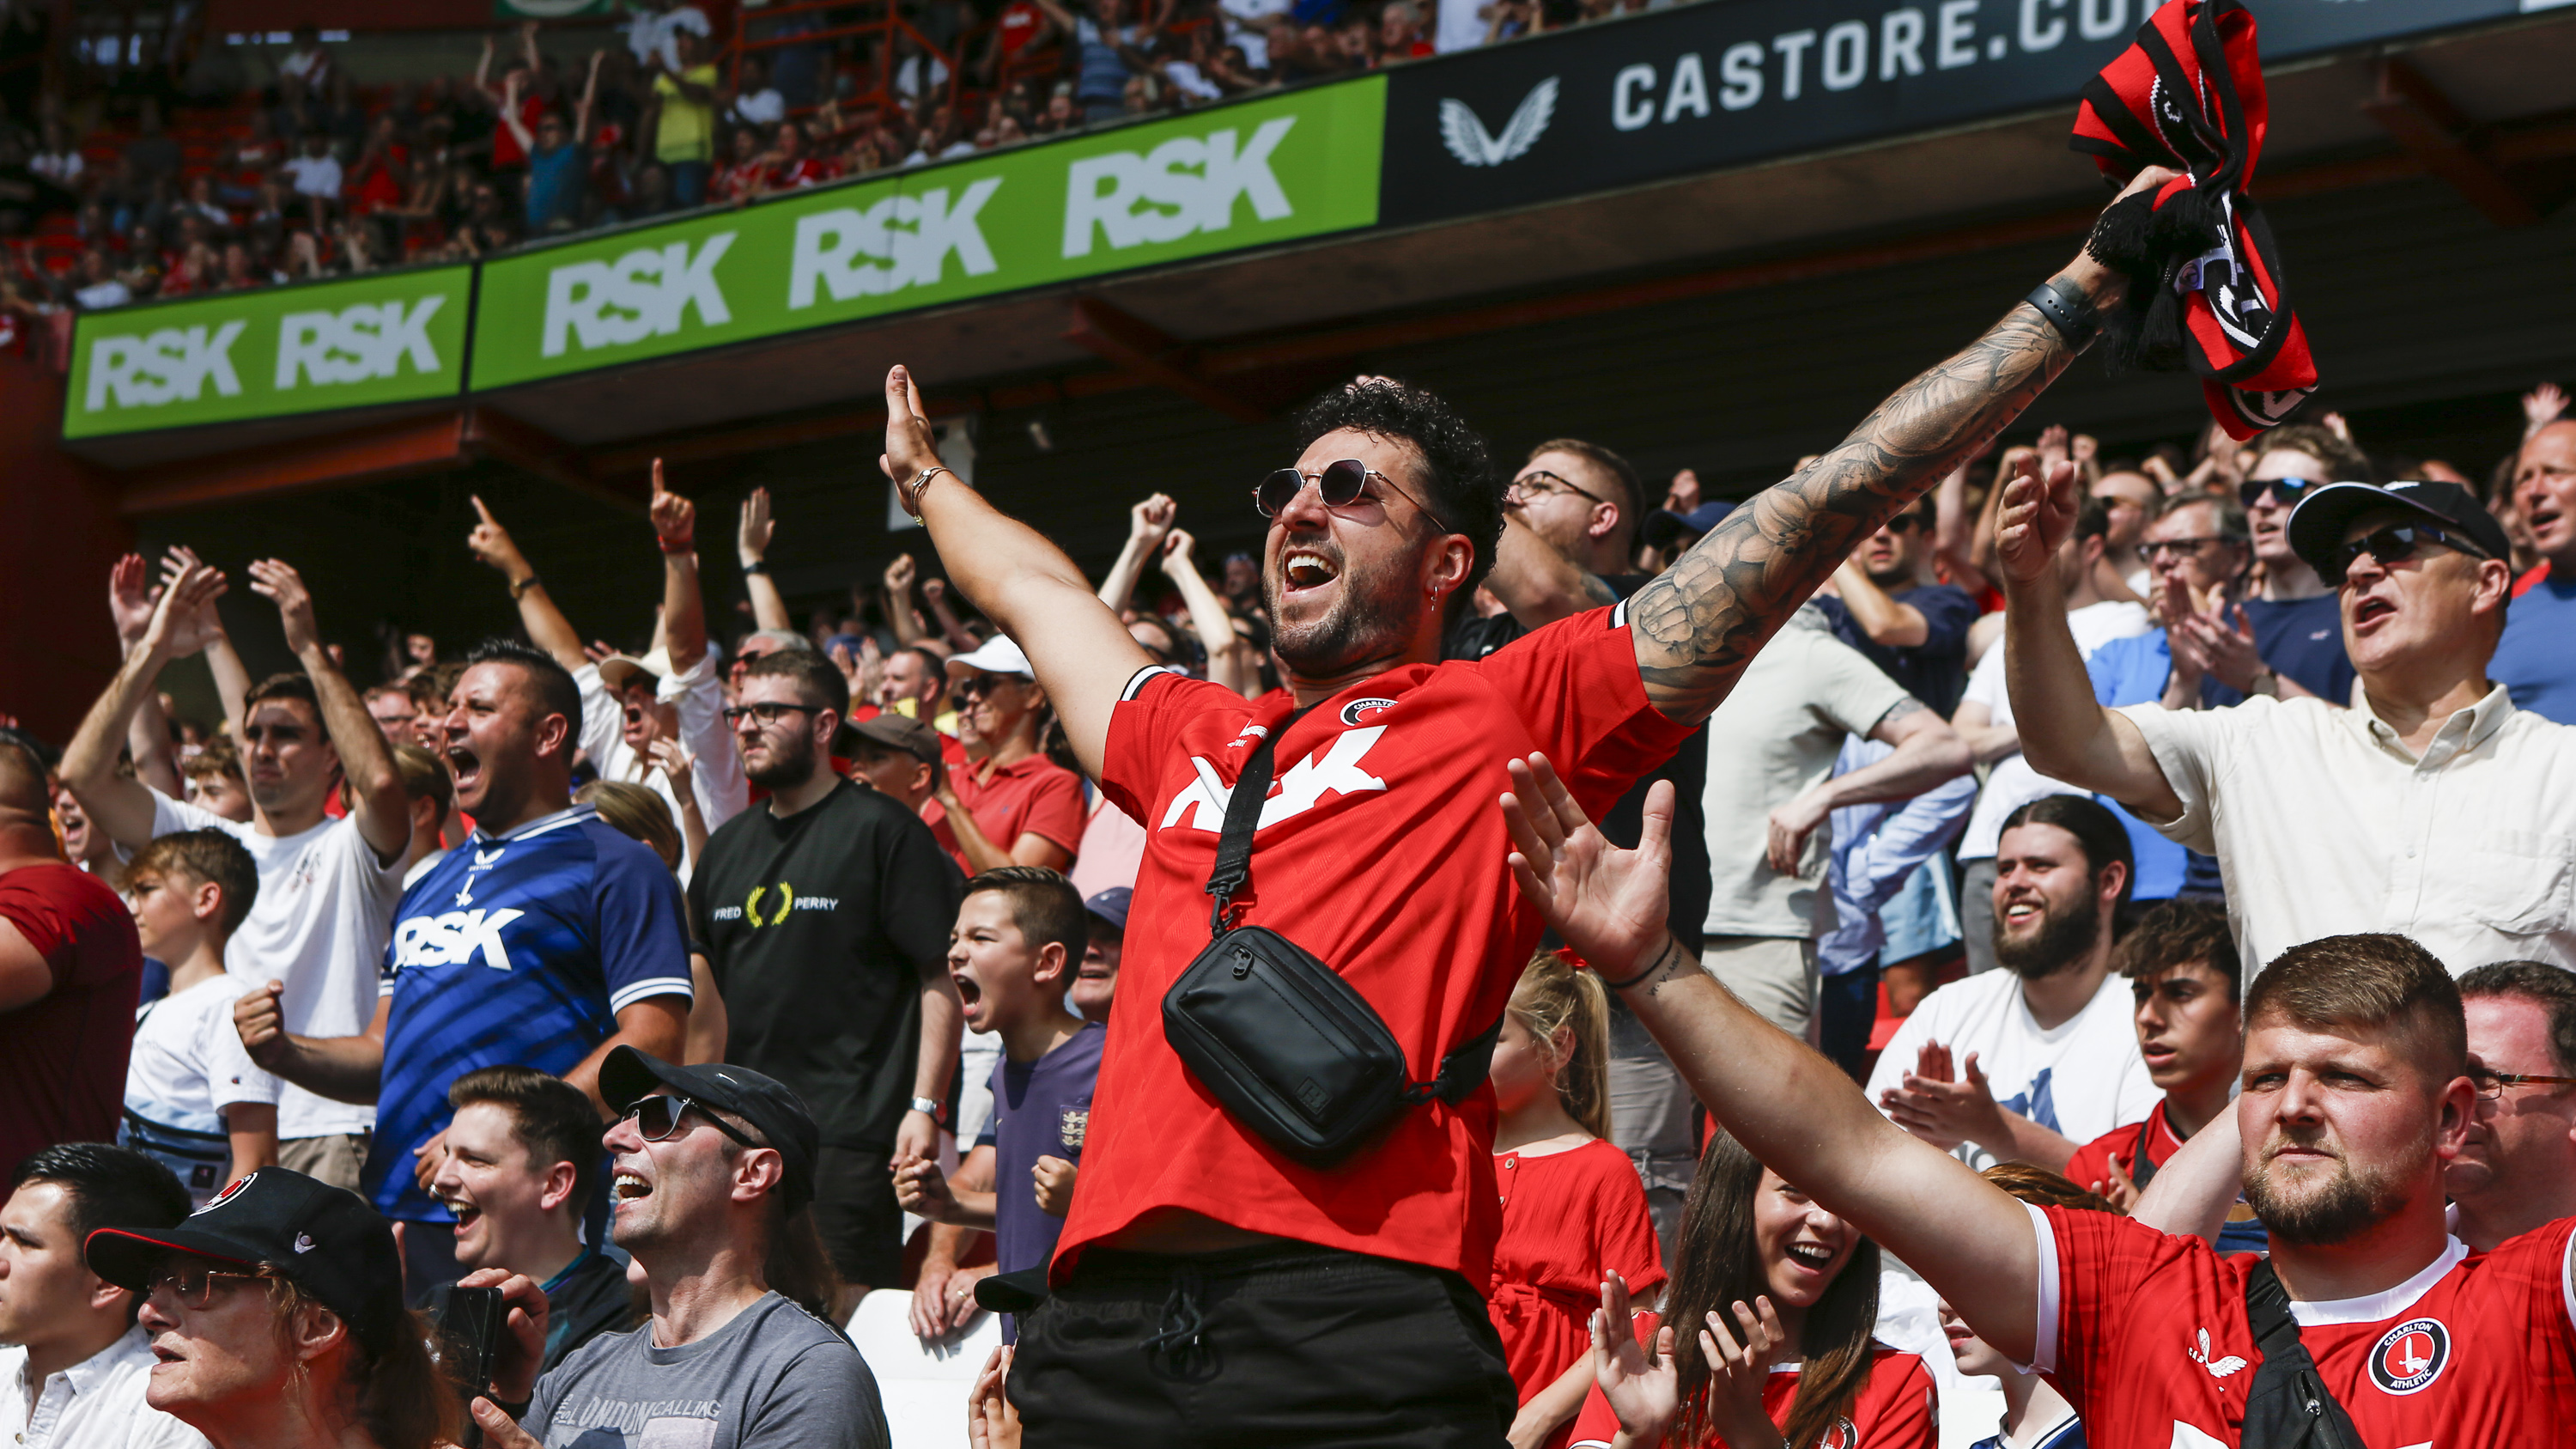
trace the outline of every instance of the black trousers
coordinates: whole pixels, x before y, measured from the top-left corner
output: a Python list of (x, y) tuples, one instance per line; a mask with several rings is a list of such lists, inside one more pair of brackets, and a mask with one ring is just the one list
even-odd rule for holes
[(1517, 1408), (1517, 1394), (1482, 1298), (1456, 1273), (1326, 1248), (1292, 1244), (1186, 1257), (1086, 1250), (1069, 1283), (1019, 1319), (1019, 1344), (1008, 1387), (1032, 1447), (1152, 1445), (1162, 1449), (1311, 1445), (1497, 1449)]

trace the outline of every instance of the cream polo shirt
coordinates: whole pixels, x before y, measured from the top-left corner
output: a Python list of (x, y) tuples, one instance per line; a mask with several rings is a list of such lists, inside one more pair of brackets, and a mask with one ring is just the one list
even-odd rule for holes
[(2228, 709), (2170, 712), (2150, 703), (2126, 707), (2185, 810), (2175, 821), (2148, 823), (2179, 844), (2217, 856), (2247, 980), (2287, 947), (2329, 935), (2386, 931), (2413, 937), (2458, 975), (2481, 965), (2524, 958), (2576, 969), (2576, 730), (2515, 708), (2501, 685), (2444, 722), (2420, 760), (2372, 710), (2357, 684), (2352, 709), (2337, 711), (2314, 699), (2254, 698)]

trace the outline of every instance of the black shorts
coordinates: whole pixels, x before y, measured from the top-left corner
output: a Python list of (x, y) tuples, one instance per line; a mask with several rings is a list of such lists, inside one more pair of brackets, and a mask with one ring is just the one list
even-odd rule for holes
[(825, 1146), (819, 1149), (816, 1171), (815, 1221), (827, 1254), (843, 1283), (873, 1288), (899, 1288), (902, 1276), (902, 1212), (892, 1188), (890, 1153)]
[(1496, 1448), (1509, 1430), (1519, 1398), (1482, 1298), (1456, 1273), (1321, 1247), (1294, 1245), (1181, 1257), (1087, 1249), (1070, 1282), (1019, 1319), (1019, 1344), (1008, 1387), (1030, 1444), (1127, 1444), (1245, 1449), (1268, 1445), (1400, 1446), (1404, 1449)]

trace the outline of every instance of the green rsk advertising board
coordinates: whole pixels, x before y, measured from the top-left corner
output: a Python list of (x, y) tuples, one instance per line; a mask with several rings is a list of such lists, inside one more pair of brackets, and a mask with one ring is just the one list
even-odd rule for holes
[(1371, 225), (1377, 218), (1385, 80), (1373, 77), (1056, 143), (1014, 150), (498, 259), (483, 266), (471, 378), (477, 391), (1052, 283)]
[(84, 314), (77, 320), (63, 434), (70, 439), (457, 395), (461, 390), (472, 289), (472, 267), (451, 266), (368, 275), (330, 283), (248, 291)]

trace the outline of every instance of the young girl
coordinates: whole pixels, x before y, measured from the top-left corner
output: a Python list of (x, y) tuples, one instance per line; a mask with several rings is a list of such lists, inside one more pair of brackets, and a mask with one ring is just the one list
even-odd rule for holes
[(1605, 1282), (1592, 1326), (1596, 1383), (1575, 1426), (1574, 1445), (1638, 1449), (1668, 1443), (1690, 1449), (1932, 1449), (1938, 1442), (1933, 1381), (1919, 1358), (1872, 1342), (1881, 1261), (1875, 1243), (1804, 1196), (1722, 1131), (1709, 1142), (1685, 1207), (1674, 1277), (1665, 1291), (1662, 1322), (1679, 1325), (1697, 1339), (1675, 1351), (1676, 1331), (1643, 1314), (1628, 1333), (1630, 1292), (1614, 1278)]
[(1606, 993), (1598, 979), (1551, 954), (1534, 957), (1513, 993), (1489, 1074), (1497, 1097), (1496, 1172), (1504, 1210), (1488, 1304), (1522, 1403), (1509, 1435), (1514, 1449), (1561, 1448), (1593, 1378), (1587, 1322), (1605, 1273), (1615, 1272), (1646, 1294), (1664, 1279), (1658, 1244), (1636, 1170), (1625, 1154), (1603, 1140), (1609, 1129)]
[[(1970, 1449), (2087, 1449), (2082, 1420), (2053, 1386), (2035, 1374), (2020, 1372), (2004, 1354), (1976, 1337), (1946, 1301), (1940, 1304), (1940, 1321), (1961, 1374), (1991, 1375), (2001, 1383), (2006, 1409), (1994, 1435), (1978, 1440)], [(2019, 1200), (2035, 1205), (2118, 1213), (2109, 1201), (2049, 1171), (2025, 1164), (2001, 1162), (1982, 1174)]]

